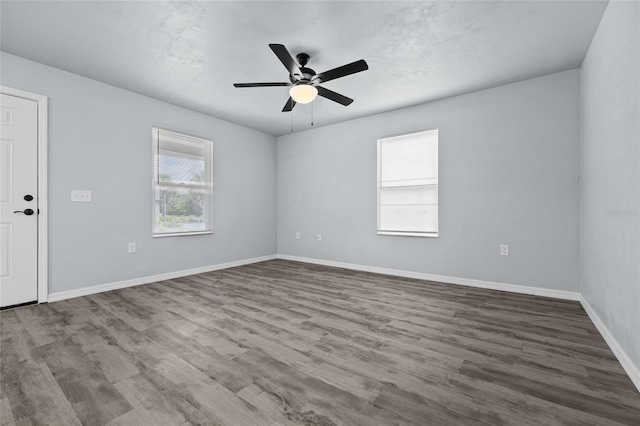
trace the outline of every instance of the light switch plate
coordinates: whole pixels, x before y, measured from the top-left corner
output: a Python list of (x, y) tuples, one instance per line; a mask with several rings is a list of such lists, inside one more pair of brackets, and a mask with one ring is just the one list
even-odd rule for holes
[(92, 200), (92, 192), (89, 190), (72, 190), (71, 193), (71, 201), (76, 202), (91, 202)]

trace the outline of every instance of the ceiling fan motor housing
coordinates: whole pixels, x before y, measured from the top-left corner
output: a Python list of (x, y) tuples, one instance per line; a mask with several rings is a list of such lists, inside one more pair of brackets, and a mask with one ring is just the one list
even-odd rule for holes
[(310, 56), (306, 53), (299, 53), (295, 56), (300, 66), (299, 69), (301, 73), (296, 72), (289, 75), (290, 81), (294, 84), (312, 84), (312, 78), (316, 75), (315, 71), (304, 66), (309, 62)]
[(290, 81), (294, 84), (312, 84), (312, 78), (316, 75), (315, 71), (309, 68), (304, 67), (300, 67), (301, 75), (297, 73), (290, 76)]

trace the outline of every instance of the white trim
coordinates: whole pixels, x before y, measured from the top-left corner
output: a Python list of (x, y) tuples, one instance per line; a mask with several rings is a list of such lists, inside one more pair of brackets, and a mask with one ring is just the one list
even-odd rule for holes
[(48, 97), (46, 96), (4, 86), (0, 86), (0, 93), (25, 99), (37, 102), (38, 118), (38, 234), (38, 257), (37, 261), (38, 275), (38, 303), (43, 303), (48, 301)]
[(173, 136), (175, 142), (182, 143), (193, 144), (187, 139), (195, 139), (201, 142), (209, 142), (213, 143), (213, 140), (189, 134), (182, 132), (178, 132), (173, 130), (169, 130), (161, 127), (153, 126), (151, 131), (160, 132), (168, 135), (170, 141), (170, 137)]
[[(378, 235), (387, 235), (411, 237), (417, 237), (438, 238), (439, 228), (439, 174), (438, 170), (439, 158), (439, 146), (440, 142), (439, 128), (426, 130), (386, 137), (377, 139), (376, 148), (377, 155), (376, 212), (377, 216), (376, 225)], [(435, 142), (436, 172), (436, 177), (420, 178), (418, 180), (426, 179), (430, 181), (435, 180), (435, 183), (424, 184), (415, 186), (435, 186), (436, 196), (436, 202), (427, 205), (435, 206), (435, 231), (432, 230), (427, 232), (418, 231), (414, 230), (410, 231), (400, 231), (389, 229), (382, 229), (381, 222), (381, 198), (380, 194), (382, 189), (389, 188), (389, 185), (384, 185), (383, 178), (383, 173), (382, 166), (384, 154), (383, 144), (388, 141), (395, 139), (411, 137), (418, 135), (425, 135), (435, 133), (436, 143)], [(413, 187), (405, 182), (409, 180), (417, 180), (415, 179), (404, 180), (404, 185), (398, 185), (398, 181), (392, 186), (403, 187)]]
[[(179, 133), (153, 126), (152, 129), (152, 176), (151, 181), (152, 185), (151, 190), (152, 197), (151, 220), (151, 231), (152, 237), (166, 237), (213, 234), (213, 160), (214, 162), (213, 152), (214, 148), (212, 139), (206, 139), (182, 133)], [(206, 203), (204, 211), (205, 219), (205, 230), (201, 231), (169, 232), (165, 233), (161, 232), (156, 232), (155, 228), (156, 224), (155, 218), (156, 204), (155, 193), (157, 188), (163, 186), (178, 188), (188, 188), (201, 189), (205, 191)], [(168, 184), (159, 182), (159, 177), (155, 174), (159, 172), (159, 160), (161, 134), (167, 136), (176, 138), (175, 142), (194, 146), (194, 140), (201, 144), (204, 150), (205, 166), (205, 181), (203, 186), (197, 186), (186, 184)]]
[(637, 389), (640, 391), (640, 369), (634, 363), (595, 311), (582, 295), (580, 297), (580, 302), (590, 318), (604, 339)]
[(213, 230), (209, 230), (207, 231), (201, 231), (197, 232), (195, 231), (191, 232), (165, 233), (161, 233), (153, 234), (152, 237), (155, 238), (159, 238), (174, 237), (178, 236), (199, 235), (203, 235), (214, 234)]
[(277, 255), (270, 255), (259, 257), (246, 259), (219, 264), (167, 273), (104, 284), (72, 290), (53, 293), (49, 294), (49, 302), (53, 302), (109, 291), (135, 286), (146, 284), (198, 274), (224, 269), (265, 261), (275, 259)]
[(342, 268), (396, 276), (418, 279), (479, 288), (495, 290), (553, 298), (576, 301), (580, 300), (580, 293), (574, 292), (536, 287), (518, 285), (456, 277), (429, 274), (425, 273), (384, 268), (365, 265), (345, 263), (320, 259), (300, 257), (281, 254), (277, 254), (277, 258), (282, 259), (322, 265)]
[(438, 232), (410, 232), (388, 231), (384, 231), (378, 230), (377, 235), (400, 236), (421, 237), (434, 238), (438, 238)]
[(517, 285), (430, 274), (377, 267), (310, 258), (278, 254), (247, 259), (203, 267), (144, 277), (49, 294), (49, 302), (53, 302), (109, 291), (202, 273), (235, 267), (275, 259), (281, 259), (341, 268), (433, 281), (451, 284), (540, 296), (579, 301), (598, 330), (601, 334), (636, 387), (640, 390), (640, 371), (614, 337), (590, 305), (579, 293), (535, 287)]

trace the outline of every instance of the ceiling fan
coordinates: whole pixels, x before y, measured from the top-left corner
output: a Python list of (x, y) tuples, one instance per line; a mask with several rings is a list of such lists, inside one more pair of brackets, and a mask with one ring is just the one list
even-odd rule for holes
[(350, 105), (354, 100), (323, 87), (319, 84), (332, 80), (367, 70), (369, 65), (362, 59), (318, 74), (306, 66), (311, 56), (305, 53), (296, 54), (297, 64), (292, 57), (285, 46), (281, 44), (268, 44), (271, 49), (289, 72), (289, 82), (245, 83), (235, 83), (234, 86), (238, 88), (253, 87), (273, 87), (292, 86), (289, 92), (290, 96), (281, 112), (287, 112), (292, 110), (296, 103), (308, 103), (313, 101), (318, 95), (346, 106)]

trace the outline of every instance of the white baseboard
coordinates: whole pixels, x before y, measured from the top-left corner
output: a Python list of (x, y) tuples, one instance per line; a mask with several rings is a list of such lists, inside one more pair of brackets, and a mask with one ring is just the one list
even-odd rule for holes
[(553, 298), (576, 301), (580, 301), (580, 293), (574, 292), (543, 288), (477, 280), (473, 279), (438, 275), (378, 267), (319, 259), (294, 256), (282, 254), (278, 254), (277, 258), (282, 259), (322, 265), (375, 273), (418, 279), (479, 288), (495, 290)]
[(362, 265), (320, 259), (278, 254), (277, 259), (289, 260), (321, 265), (396, 276), (481, 288), (555, 298), (575, 301), (579, 301), (598, 330), (636, 387), (640, 390), (640, 369), (633, 362), (593, 309), (580, 293), (542, 288), (509, 284), (455, 277), (437, 275)]
[(640, 392), (640, 369), (634, 363), (606, 326), (599, 316), (582, 295), (580, 301), (588, 315), (612, 351), (635, 386)]
[(52, 302), (145, 284), (250, 264), (275, 259), (289, 260), (348, 269), (445, 283), (480, 288), (547, 297), (569, 300), (580, 301), (588, 315), (636, 387), (640, 390), (640, 370), (633, 362), (611, 333), (591, 306), (579, 293), (566, 291), (494, 282), (400, 270), (319, 259), (278, 254), (246, 259), (220, 264), (121, 281), (72, 290), (48, 294), (48, 301)]
[(150, 276), (143, 277), (77, 289), (49, 294), (48, 298), (48, 302), (52, 302), (99, 293), (114, 290), (140, 285), (171, 279), (229, 268), (270, 260), (275, 259), (276, 255), (264, 256), (225, 263), (190, 269)]

